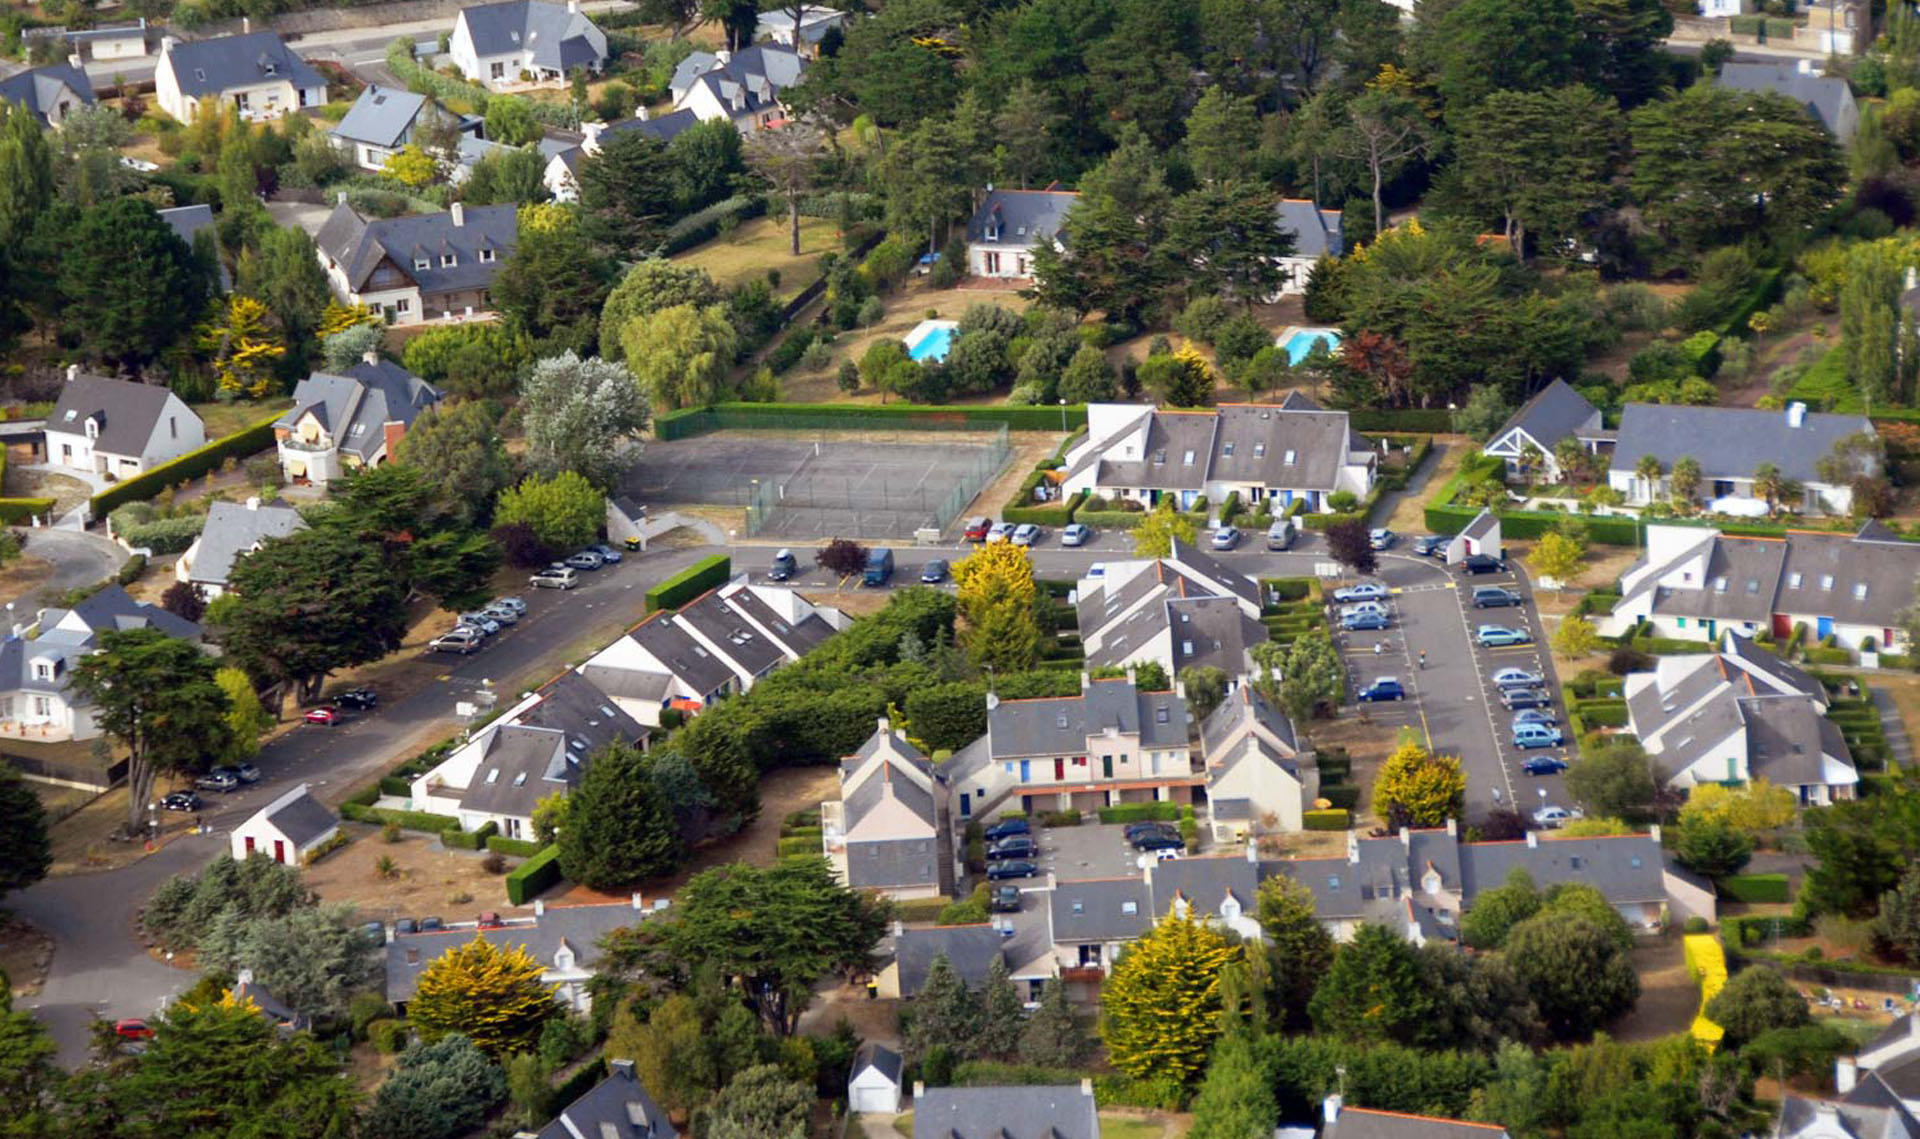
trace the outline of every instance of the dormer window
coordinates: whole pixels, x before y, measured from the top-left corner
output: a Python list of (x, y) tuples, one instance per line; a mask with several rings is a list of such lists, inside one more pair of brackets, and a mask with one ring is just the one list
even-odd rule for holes
[(440, 264), (442, 268), (448, 268), (455, 267), (458, 263), (456, 255), (449, 253), (442, 253), (440, 260)]
[(413, 262), (413, 266), (415, 270), (429, 270), (432, 266), (430, 258), (424, 257), (416, 257)]
[(53, 662), (45, 660), (36, 660), (33, 665), (34, 676), (36, 680), (53, 680), (55, 672), (55, 667)]
[(490, 248), (483, 248), (478, 251), (478, 256), (481, 263), (493, 263), (496, 259), (496, 251)]

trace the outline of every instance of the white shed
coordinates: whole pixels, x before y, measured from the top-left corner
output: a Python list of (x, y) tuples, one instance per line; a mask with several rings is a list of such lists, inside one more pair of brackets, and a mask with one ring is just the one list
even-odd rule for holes
[(1444, 561), (1449, 566), (1457, 564), (1474, 555), (1484, 555), (1497, 558), (1502, 557), (1503, 541), (1499, 516), (1484, 508), (1465, 528), (1449, 542), (1445, 550)]
[(857, 1054), (848, 1086), (848, 1099), (850, 1112), (899, 1114), (902, 1089), (902, 1060), (901, 1055), (879, 1044), (863, 1044)]
[(301, 865), (310, 853), (326, 844), (340, 830), (337, 817), (309, 793), (309, 785), (302, 783), (271, 802), (235, 829), (231, 838), (231, 856), (242, 860), (256, 853), (270, 857), (278, 862)]

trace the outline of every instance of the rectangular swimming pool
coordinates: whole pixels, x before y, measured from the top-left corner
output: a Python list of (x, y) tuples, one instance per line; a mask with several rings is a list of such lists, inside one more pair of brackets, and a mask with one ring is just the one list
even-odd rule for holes
[(945, 360), (958, 326), (954, 321), (923, 321), (911, 331), (906, 341), (910, 358), (916, 362), (927, 360), (941, 361)]

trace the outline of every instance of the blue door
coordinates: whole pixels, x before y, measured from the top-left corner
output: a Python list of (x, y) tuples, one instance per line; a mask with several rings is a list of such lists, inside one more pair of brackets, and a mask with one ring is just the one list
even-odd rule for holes
[(964, 817), (970, 816), (970, 794), (962, 792), (960, 796), (960, 814)]
[(1197, 496), (1197, 491), (1180, 491), (1181, 509), (1185, 510), (1191, 509), (1194, 502)]
[(1709, 642), (1716, 639), (1716, 634), (1717, 622), (1710, 619), (1705, 622), (1706, 638)]
[(1817, 619), (1817, 636), (1823, 639), (1833, 633), (1833, 620), (1831, 617), (1823, 616)]
[(1284, 490), (1279, 493), (1284, 505), (1291, 506), (1295, 493), (1291, 490)]
[(1030, 782), (1030, 760), (1020, 760), (1020, 779), (1022, 783)]

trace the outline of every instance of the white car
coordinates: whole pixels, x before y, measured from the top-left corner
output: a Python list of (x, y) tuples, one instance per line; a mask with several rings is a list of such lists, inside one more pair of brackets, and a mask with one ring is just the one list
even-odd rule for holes
[(527, 610), (527, 605), (524, 600), (516, 596), (509, 596), (497, 599), (489, 605), (487, 609), (500, 608), (510, 610), (523, 617)]
[(1583, 817), (1583, 812), (1577, 809), (1571, 810), (1553, 805), (1547, 805), (1532, 813), (1532, 820), (1543, 829), (1559, 829), (1571, 821)]
[(488, 636), (497, 634), (501, 627), (498, 622), (478, 612), (460, 614), (456, 622), (458, 626), (473, 628)]
[(1332, 595), (1333, 602), (1340, 603), (1381, 600), (1388, 596), (1388, 590), (1384, 585), (1373, 582), (1364, 582), (1356, 585), (1336, 589)]
[(1004, 522), (997, 522), (989, 529), (986, 540), (989, 544), (1008, 541), (1013, 532), (1014, 528), (1012, 524)]
[(1011, 541), (1015, 546), (1031, 547), (1042, 538), (1044, 533), (1040, 527), (1034, 524), (1021, 524), (1012, 532)]

